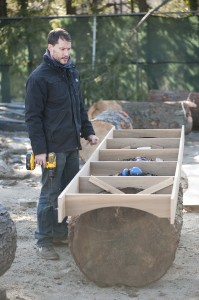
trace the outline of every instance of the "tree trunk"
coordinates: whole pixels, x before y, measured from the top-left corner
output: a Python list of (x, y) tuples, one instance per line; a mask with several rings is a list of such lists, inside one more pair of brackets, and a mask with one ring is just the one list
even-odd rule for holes
[(77, 7), (73, 6), (73, 2), (75, 1), (71, 0), (65, 0), (66, 4), (66, 14), (69, 15), (75, 15), (76, 13), (76, 8)]
[(0, 3), (0, 17), (7, 17), (7, 4), (6, 0), (1, 0)]
[(197, 11), (199, 7), (198, 1), (194, 0), (189, 0), (189, 4), (190, 10), (195, 11)]
[(168, 219), (159, 218), (151, 214), (139, 210), (128, 208), (116, 208), (112, 207), (99, 209), (87, 212), (77, 217), (72, 218), (69, 228), (69, 246), (72, 254), (78, 266), (88, 279), (94, 282), (100, 287), (119, 285), (124, 285), (137, 287), (141, 287), (151, 283), (159, 279), (164, 275), (175, 259), (175, 255), (179, 240), (182, 226), (182, 201), (183, 197), (182, 190), (180, 187), (175, 225), (171, 225)]
[(4, 208), (0, 205), (0, 276), (2, 276), (10, 267), (15, 257), (16, 246), (17, 244), (17, 234), (15, 225), (6, 209)]
[(148, 12), (148, 11), (150, 8), (150, 6), (148, 5), (146, 0), (141, 0), (143, 1), (137, 1), (137, 5), (138, 5), (140, 13), (141, 12)]
[(9, 69), (10, 66), (8, 65), (3, 65), (5, 66), (1, 66), (1, 75), (2, 73), (1, 86), (2, 102), (8, 103), (11, 102), (10, 88), (10, 84)]

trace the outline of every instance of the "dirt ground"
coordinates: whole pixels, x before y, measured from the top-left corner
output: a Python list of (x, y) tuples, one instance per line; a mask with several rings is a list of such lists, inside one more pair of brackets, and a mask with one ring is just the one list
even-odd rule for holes
[[(10, 175), (9, 170), (0, 181), (0, 201), (3, 206), (6, 207), (17, 227), (17, 248), (16, 255), (11, 267), (4, 275), (0, 277), (0, 288), (6, 289), (8, 299), (13, 300), (56, 300), (60, 299), (89, 300), (125, 300), (129, 299), (148, 300), (164, 299), (165, 300), (189, 299), (195, 300), (199, 298), (199, 213), (184, 211), (183, 222), (183, 227), (180, 241), (173, 264), (165, 275), (158, 281), (146, 287), (142, 288), (127, 287), (123, 286), (107, 288), (100, 288), (85, 278), (76, 265), (70, 253), (68, 246), (63, 246), (55, 247), (60, 256), (60, 261), (46, 261), (37, 257), (34, 236), (34, 232), (36, 225), (36, 203), (40, 189), (40, 171), (38, 168), (33, 172), (26, 171), (24, 166), (25, 160), (24, 149), (29, 147), (29, 142), (25, 133), (12, 134), (3, 132), (1, 134), (0, 147), (1, 155), (14, 170), (21, 176)], [(199, 133), (193, 136), (199, 141)], [(189, 155), (194, 155), (191, 151)]]

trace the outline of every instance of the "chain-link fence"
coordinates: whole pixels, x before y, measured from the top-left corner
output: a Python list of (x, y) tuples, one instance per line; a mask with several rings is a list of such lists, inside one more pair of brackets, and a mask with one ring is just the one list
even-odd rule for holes
[(41, 18), (5, 19), (0, 20), (0, 102), (24, 102), (25, 86), (28, 75), (41, 61), (47, 45), (47, 34), (52, 28), (59, 27), (66, 28), (72, 35), (72, 59), (81, 74), (82, 90), (85, 101), (88, 105), (99, 99), (141, 101), (146, 100), (149, 90), (154, 89), (184, 91), (198, 91), (199, 77), (198, 73), (199, 63), (199, 20), (198, 16), (181, 17), (177, 18), (160, 16), (151, 16), (142, 24), (137, 32), (133, 29), (143, 16), (133, 15), (119, 16), (87, 16), (54, 18), (46, 17)]

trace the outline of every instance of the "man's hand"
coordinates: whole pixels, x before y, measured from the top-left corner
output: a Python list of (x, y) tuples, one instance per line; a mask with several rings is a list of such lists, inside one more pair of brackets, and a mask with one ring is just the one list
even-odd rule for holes
[(46, 166), (46, 153), (41, 154), (35, 155), (35, 163), (44, 167)]
[(89, 141), (90, 145), (95, 145), (99, 143), (99, 138), (95, 135), (89, 135), (87, 139)]

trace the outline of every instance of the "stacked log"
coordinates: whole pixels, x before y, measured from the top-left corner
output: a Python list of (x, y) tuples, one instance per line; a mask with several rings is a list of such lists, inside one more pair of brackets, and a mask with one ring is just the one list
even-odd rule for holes
[(102, 100), (101, 100), (93, 104), (89, 110), (89, 115), (91, 119), (96, 116), (97, 113), (102, 113), (105, 106), (106, 110), (110, 104), (114, 107), (113, 111), (118, 111), (119, 107), (115, 106), (117, 103), (123, 112), (127, 112), (129, 117), (132, 121), (134, 129), (167, 129), (180, 128), (184, 125), (186, 134), (191, 132), (193, 126), (193, 122), (190, 111), (190, 107), (183, 101), (178, 101), (162, 102), (156, 101), (152, 102), (148, 101), (144, 102), (118, 101), (114, 101), (114, 105), (112, 104), (112, 100), (106, 100), (104, 106), (102, 105)]
[(121, 104), (124, 111), (128, 111), (129, 116), (133, 119), (133, 126), (135, 130), (135, 128), (148, 129), (164, 129), (169, 128), (167, 129), (181, 128), (183, 124), (185, 127), (185, 133), (187, 134), (192, 131), (193, 122), (190, 114), (186, 114), (184, 106), (181, 102), (165, 102), (167, 103), (159, 102), (130, 102), (122, 101)]
[(198, 119), (199, 111), (199, 92), (186, 92), (168, 91), (154, 90), (150, 90), (149, 93), (148, 97), (148, 101), (153, 102), (155, 101), (160, 102), (183, 102), (187, 116), (188, 117), (193, 119), (193, 129), (199, 129), (199, 117)]
[(0, 103), (0, 130), (9, 131), (27, 131), (27, 128), (25, 122), (25, 116), (24, 118), (25, 112), (25, 107), (24, 103)]
[(15, 223), (14, 223), (6, 209), (0, 205), (0, 276), (1, 276), (10, 268), (13, 261), (15, 257), (16, 248), (17, 244), (17, 235)]

